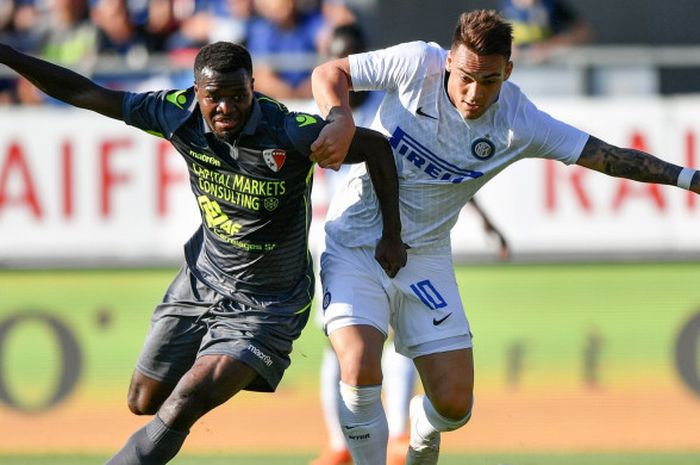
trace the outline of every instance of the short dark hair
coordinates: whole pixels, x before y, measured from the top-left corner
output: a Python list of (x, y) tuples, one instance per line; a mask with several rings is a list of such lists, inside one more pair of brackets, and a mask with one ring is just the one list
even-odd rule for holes
[(453, 34), (451, 49), (463, 45), (478, 55), (500, 55), (510, 60), (513, 37), (512, 32), (512, 25), (501, 18), (495, 10), (482, 9), (463, 13), (460, 16)]
[(252, 75), (252, 61), (250, 53), (244, 46), (230, 42), (219, 41), (202, 47), (195, 58), (194, 67), (194, 74), (197, 81), (203, 69), (207, 68), (217, 72), (231, 72), (245, 69), (251, 77)]

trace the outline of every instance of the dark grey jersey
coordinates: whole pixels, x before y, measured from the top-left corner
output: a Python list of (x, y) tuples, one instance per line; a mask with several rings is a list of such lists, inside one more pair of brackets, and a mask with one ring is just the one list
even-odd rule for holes
[(184, 90), (162, 91), (127, 95), (124, 102), (124, 113), (126, 123), (169, 140), (187, 163), (191, 187), (201, 213), (202, 224), (184, 248), (187, 262), (194, 275), (219, 293), (254, 307), (285, 307), (287, 311), (303, 309), (310, 303), (313, 290), (313, 270), (308, 248), (308, 233), (311, 211), (310, 195), (312, 184), (313, 163), (309, 160), (310, 146), (325, 123), (319, 116), (290, 112), (280, 103), (256, 92), (250, 117), (236, 142), (231, 145), (214, 137), (204, 120), (197, 104), (194, 92), (191, 88)]

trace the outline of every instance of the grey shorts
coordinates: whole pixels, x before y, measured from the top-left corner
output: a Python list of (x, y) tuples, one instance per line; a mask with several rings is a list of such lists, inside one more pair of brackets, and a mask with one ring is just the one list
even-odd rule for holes
[(169, 287), (162, 303), (157, 306), (153, 314), (149, 331), (137, 363), (137, 370), (150, 378), (174, 385), (192, 366), (197, 357), (204, 355), (225, 355), (242, 362), (254, 369), (259, 374), (245, 389), (253, 391), (271, 392), (275, 390), (290, 362), (290, 356), (293, 341), (299, 337), (309, 317), (309, 305), (303, 309), (288, 309), (281, 307), (259, 309), (245, 306), (210, 289), (193, 276), (188, 267), (184, 265)]

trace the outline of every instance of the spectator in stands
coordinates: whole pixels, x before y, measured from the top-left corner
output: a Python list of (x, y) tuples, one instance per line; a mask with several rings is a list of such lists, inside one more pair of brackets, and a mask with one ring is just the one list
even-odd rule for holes
[(357, 24), (357, 19), (354, 12), (347, 5), (346, 0), (297, 0), (297, 8), (301, 13), (306, 14), (317, 12), (321, 13), (324, 18), (324, 22), (325, 26), (320, 33), (318, 49), (319, 55), (324, 57), (330, 55), (329, 48), (335, 29), (340, 26), (347, 25), (353, 26)]
[(201, 46), (218, 41), (225, 41), (242, 44), (246, 43), (248, 32), (248, 24), (253, 14), (253, 0), (179, 0), (173, 10), (175, 19), (179, 25), (178, 29), (168, 40), (166, 46), (169, 54), (172, 67), (179, 70), (171, 74), (170, 78), (175, 88), (185, 88), (190, 86), (193, 78), (191, 71), (195, 56)]
[(145, 39), (137, 28), (138, 24), (132, 13), (140, 13), (130, 8), (130, 3), (126, 0), (93, 0), (90, 15), (92, 22), (98, 29), (100, 43), (99, 48), (100, 53), (113, 53), (124, 55), (137, 48), (146, 48)]
[(166, 43), (170, 36), (177, 31), (179, 25), (175, 16), (173, 6), (173, 0), (148, 0), (145, 11), (140, 9), (136, 12), (132, 12), (132, 19), (143, 32), (147, 45), (148, 50), (154, 52), (162, 52), (166, 50)]
[[(80, 69), (86, 73), (94, 63), (98, 52), (98, 29), (89, 21), (87, 0), (54, 0), (49, 3), (49, 9), (38, 17), (32, 30), (33, 40), (33, 49), (28, 51), (39, 55), (45, 59), (62, 65)], [(28, 104), (37, 104), (45, 102), (55, 102), (41, 94), (33, 85), (24, 79), (19, 79), (17, 87), (18, 96), (21, 103)]]
[(337, 27), (338, 26), (355, 23), (357, 19), (351, 9), (346, 5), (345, 0), (323, 0), (320, 5), (321, 11), (324, 16), (329, 23)]
[(255, 8), (260, 17), (251, 22), (248, 47), (255, 62), (255, 82), (257, 90), (278, 99), (307, 99), (312, 98), (310, 80), (311, 72), (316, 63), (316, 58), (320, 50), (320, 42), (323, 30), (326, 25), (324, 17), (319, 10), (303, 14), (297, 8), (297, 0), (255, 0)]
[[(15, 45), (14, 38), (13, 18), (16, 6), (14, 0), (6, 0), (0, 4), (0, 42), (8, 43)], [(12, 103), (16, 100), (14, 79), (0, 77), (0, 105), (4, 105)]]
[[(33, 35), (33, 30), (39, 16), (36, 2), (39, 0), (0, 0), (0, 41), (21, 50), (33, 50), (36, 41)], [(14, 104), (18, 103), (18, 99), (17, 88), (19, 79), (15, 77), (0, 77), (0, 105)]]
[(514, 52), (528, 49), (529, 56), (535, 61), (545, 61), (550, 54), (553, 48), (586, 43), (590, 37), (590, 30), (586, 22), (563, 0), (501, 0), (500, 7), (502, 17), (513, 25), (513, 36)]
[(85, 59), (94, 59), (98, 51), (97, 28), (89, 21), (87, 0), (53, 0), (50, 4), (50, 8), (47, 14), (39, 22), (37, 32), (39, 39), (37, 49), (42, 57), (50, 61), (73, 67), (82, 67), (86, 65)]
[(15, 44), (19, 48), (25, 50), (31, 50), (33, 44), (30, 40), (40, 18), (49, 10), (48, 0), (4, 0), (10, 5), (14, 4), (12, 22), (9, 26), (14, 36), (9, 42)]
[(11, 31), (13, 26), (13, 22), (14, 14), (16, 6), (14, 0), (6, 0), (0, 4), (0, 34), (5, 34)]
[(175, 13), (176, 18), (179, 22), (179, 29), (171, 38), (168, 45), (171, 50), (186, 49), (198, 50), (201, 46), (218, 41), (227, 41), (241, 44), (245, 43), (247, 36), (247, 24), (253, 13), (253, 0), (185, 0), (177, 2)]

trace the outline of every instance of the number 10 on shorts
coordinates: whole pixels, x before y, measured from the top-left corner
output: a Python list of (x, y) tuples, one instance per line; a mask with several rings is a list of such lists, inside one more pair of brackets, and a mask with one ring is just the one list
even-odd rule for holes
[(434, 310), (447, 306), (447, 303), (438, 291), (429, 280), (424, 280), (410, 285), (410, 287), (416, 295), (425, 305)]

